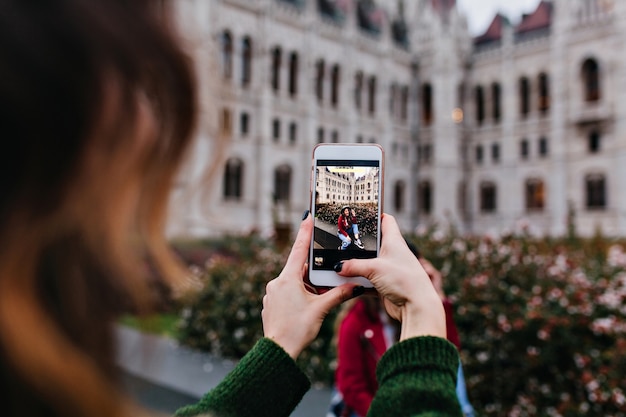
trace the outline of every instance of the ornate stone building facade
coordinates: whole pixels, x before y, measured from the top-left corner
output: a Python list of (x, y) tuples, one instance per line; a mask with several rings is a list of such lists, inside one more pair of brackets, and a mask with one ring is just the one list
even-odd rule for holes
[(312, 147), (321, 142), (356, 143), (379, 142), (386, 150), (384, 210), (395, 215), (406, 232), (430, 224), (454, 224), (459, 230), (471, 233), (501, 232), (525, 225), (535, 234), (563, 234), (571, 224), (584, 236), (599, 230), (612, 235), (626, 235), (626, 55), (620, 52), (626, 40), (626, 3), (608, 0), (542, 0), (537, 9), (514, 25), (498, 15), (484, 34), (473, 39), (453, 0), (178, 0), (176, 8), (182, 33), (196, 62), (203, 113), (195, 146), (176, 185), (169, 232), (172, 236), (228, 233), (271, 232), (276, 224), (299, 224), (300, 215), (309, 205)]

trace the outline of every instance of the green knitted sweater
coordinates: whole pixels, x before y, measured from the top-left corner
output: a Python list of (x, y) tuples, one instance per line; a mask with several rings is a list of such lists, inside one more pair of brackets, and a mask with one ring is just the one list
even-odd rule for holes
[[(370, 407), (367, 417), (390, 416), (462, 416), (455, 392), (456, 375), (459, 358), (455, 347), (444, 339), (433, 337), (416, 337), (396, 344), (383, 355), (377, 367), (377, 377), (379, 381), (379, 389)], [(197, 403), (178, 410), (176, 416), (183, 417), (206, 415), (221, 417), (288, 417), (310, 387), (310, 381), (282, 348), (267, 338), (262, 338), (238, 364), (235, 368), (219, 385), (209, 392)]]

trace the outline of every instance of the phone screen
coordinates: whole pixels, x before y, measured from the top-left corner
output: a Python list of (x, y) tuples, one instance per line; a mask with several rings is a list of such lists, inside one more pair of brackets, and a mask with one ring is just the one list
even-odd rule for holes
[(376, 160), (342, 160), (318, 159), (315, 164), (314, 181), (314, 216), (315, 220), (312, 265), (312, 270), (333, 270), (333, 266), (341, 260), (359, 258), (372, 258), (377, 256), (379, 240), (380, 197), (381, 193), (380, 162)]

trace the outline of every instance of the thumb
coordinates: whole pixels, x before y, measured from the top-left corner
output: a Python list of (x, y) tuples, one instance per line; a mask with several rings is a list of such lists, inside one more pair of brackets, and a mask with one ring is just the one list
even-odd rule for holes
[(339, 263), (341, 267), (339, 271), (336, 266), (335, 271), (340, 275), (346, 277), (354, 277), (361, 276), (366, 278), (370, 280), (374, 277), (375, 271), (380, 270), (375, 265), (380, 262), (380, 258), (372, 258), (370, 259), (354, 259), (343, 261)]

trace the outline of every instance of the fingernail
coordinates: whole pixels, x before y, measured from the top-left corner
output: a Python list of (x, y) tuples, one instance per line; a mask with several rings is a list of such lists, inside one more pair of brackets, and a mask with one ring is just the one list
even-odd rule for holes
[(365, 287), (361, 286), (356, 286), (358, 287), (354, 287), (352, 291), (352, 297), (354, 298), (359, 296), (363, 294), (365, 290)]
[(304, 221), (309, 215), (310, 211), (308, 209), (304, 211), (302, 217), (302, 221)]
[(343, 266), (343, 262), (341, 261), (337, 263), (333, 266), (334, 271), (337, 272), (341, 272)]

